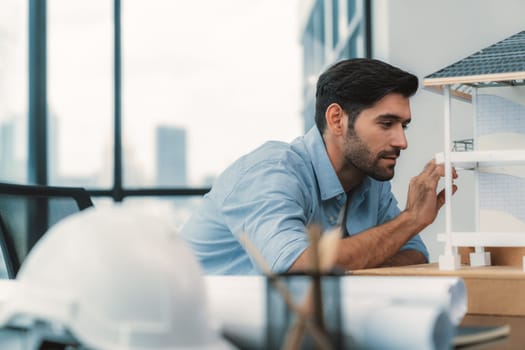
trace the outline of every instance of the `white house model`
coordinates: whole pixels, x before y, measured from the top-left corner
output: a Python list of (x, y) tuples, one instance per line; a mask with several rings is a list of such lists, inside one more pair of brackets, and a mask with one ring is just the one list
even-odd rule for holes
[[(457, 247), (475, 247), (474, 252), (470, 253), (470, 266), (483, 266), (491, 264), (491, 255), (484, 247), (525, 247), (525, 31), (522, 31), (426, 77), (423, 82), (426, 87), (437, 88), (443, 91), (444, 101), (444, 152), (436, 155), (436, 162), (445, 164), (445, 234), (438, 234), (438, 240), (445, 243), (443, 253), (439, 258), (439, 269), (444, 270), (454, 270), (460, 268), (460, 258)], [(457, 232), (452, 229), (452, 168), (474, 170), (474, 183), (475, 228), (474, 232)], [(451, 129), (451, 95), (467, 97), (471, 100), (474, 112), (473, 141), (466, 143), (461, 151), (456, 147), (452, 150)], [(525, 270), (525, 255), (521, 260)]]

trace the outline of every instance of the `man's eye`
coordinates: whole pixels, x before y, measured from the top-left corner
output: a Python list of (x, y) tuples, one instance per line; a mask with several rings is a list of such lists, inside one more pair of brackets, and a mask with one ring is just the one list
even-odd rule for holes
[(388, 128), (392, 127), (393, 123), (389, 121), (385, 121), (381, 122), (381, 124), (384, 128)]
[(408, 124), (403, 124), (402, 127), (405, 131), (409, 126)]

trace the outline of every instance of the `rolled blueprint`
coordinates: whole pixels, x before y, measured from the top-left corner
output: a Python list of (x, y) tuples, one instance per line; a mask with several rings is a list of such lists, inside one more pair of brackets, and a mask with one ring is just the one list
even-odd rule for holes
[[(351, 276), (343, 276), (341, 280), (341, 289), (342, 325), (345, 335), (345, 343), (363, 349), (449, 349), (452, 343), (453, 333), (452, 314), (459, 315), (466, 310), (466, 300), (464, 284), (460, 278), (446, 277), (413, 277)], [(264, 349), (266, 332), (266, 279), (261, 276), (206, 276), (205, 279), (211, 316), (226, 337), (244, 348), (253, 349)]]
[(344, 303), (343, 322), (346, 332), (354, 346), (360, 349), (388, 349), (392, 350), (421, 349), (450, 349), (454, 332), (453, 326), (446, 311), (438, 305), (411, 303), (396, 304), (386, 300), (380, 302), (376, 299), (346, 298)]
[(344, 283), (342, 283), (342, 295), (351, 300), (360, 300), (365, 297), (371, 299), (388, 300), (397, 304), (402, 304), (429, 303), (433, 305), (440, 305), (448, 311), (451, 321), (454, 325), (458, 325), (466, 314), (467, 310), (467, 294), (464, 282), (461, 278), (455, 277), (431, 277), (409, 276), (350, 276), (344, 277)]

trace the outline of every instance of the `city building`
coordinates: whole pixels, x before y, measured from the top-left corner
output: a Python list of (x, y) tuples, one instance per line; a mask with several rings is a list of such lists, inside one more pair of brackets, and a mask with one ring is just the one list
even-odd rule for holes
[(187, 162), (186, 158), (187, 152), (186, 130), (177, 127), (165, 126), (159, 126), (156, 131), (156, 181), (155, 185), (159, 187), (183, 187), (187, 185)]

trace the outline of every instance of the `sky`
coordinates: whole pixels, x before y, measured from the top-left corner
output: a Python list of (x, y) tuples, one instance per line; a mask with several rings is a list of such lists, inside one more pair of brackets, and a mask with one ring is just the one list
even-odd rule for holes
[[(269, 139), (289, 141), (302, 133), (301, 106), (301, 53), (297, 1), (267, 0), (205, 0), (178, 1), (168, 0), (142, 1), (122, 1), (123, 100), (123, 122), (126, 161), (133, 162), (135, 171), (145, 184), (154, 177), (155, 159), (155, 126), (160, 125), (181, 127), (187, 129), (189, 178), (195, 185), (204, 177), (217, 174), (236, 158)], [(59, 172), (71, 176), (89, 174), (110, 163), (113, 103), (112, 66), (112, 9), (109, 1), (85, 2), (54, 0), (48, 2), (48, 55), (49, 111), (58, 121)]]

